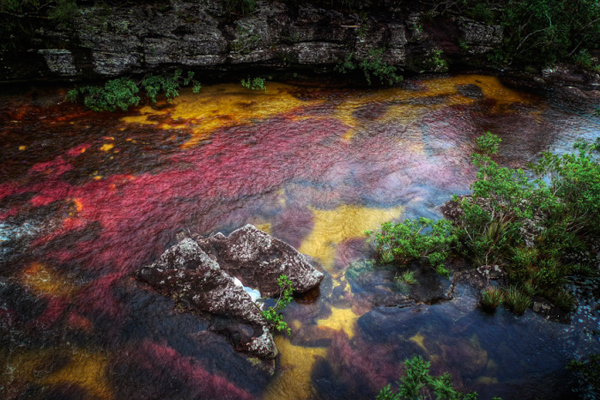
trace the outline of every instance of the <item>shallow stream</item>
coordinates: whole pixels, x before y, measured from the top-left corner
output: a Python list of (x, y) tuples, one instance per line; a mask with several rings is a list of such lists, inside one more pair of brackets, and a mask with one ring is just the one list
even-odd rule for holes
[[(407, 289), (396, 285), (393, 270), (371, 265), (372, 254), (363, 231), (376, 229), (382, 222), (416, 216), (439, 217), (439, 207), (454, 194), (466, 194), (476, 173), (470, 162), (475, 137), (488, 130), (503, 138), (498, 161), (507, 166), (522, 167), (544, 151), (568, 151), (576, 139), (600, 137), (600, 120), (588, 105), (550, 92), (534, 94), (505, 86), (494, 76), (470, 75), (408, 81), (400, 88), (380, 90), (348, 90), (267, 83), (267, 92), (250, 91), (235, 83), (204, 87), (199, 95), (186, 91), (171, 104), (139, 107), (126, 113), (94, 113), (63, 101), (64, 89), (41, 90), (0, 96), (0, 397), (8, 399), (372, 399), (381, 387), (398, 379), (403, 360), (417, 353), (432, 361), (433, 373), (451, 372), (456, 387), (480, 392), (480, 398), (548, 399), (571, 398), (574, 378), (564, 367), (570, 359), (600, 350), (597, 304), (580, 303), (572, 326), (550, 322), (528, 310), (521, 318), (500, 309), (493, 317), (478, 311), (476, 293), (460, 285), (453, 301), (436, 301), (430, 294), (446, 290), (451, 282), (423, 277), (423, 288)], [(154, 260), (181, 235), (229, 232), (249, 222), (309, 255), (327, 276), (319, 289), (296, 299), (284, 312), (293, 333), (275, 338), (280, 352), (274, 371), (234, 350), (224, 338), (208, 330), (203, 318), (175, 311), (173, 302), (135, 281), (131, 273)], [(405, 303), (401, 294), (409, 289), (420, 302)]]

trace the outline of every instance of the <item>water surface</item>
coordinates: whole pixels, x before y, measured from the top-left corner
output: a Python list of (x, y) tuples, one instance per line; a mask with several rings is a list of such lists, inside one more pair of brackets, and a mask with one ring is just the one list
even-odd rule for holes
[[(436, 303), (425, 297), (408, 305), (394, 281), (394, 270), (371, 266), (364, 231), (376, 229), (382, 222), (416, 216), (439, 217), (439, 207), (454, 194), (467, 193), (476, 172), (469, 162), (476, 137), (488, 129), (503, 139), (498, 160), (509, 167), (522, 167), (545, 151), (568, 151), (575, 139), (600, 137), (600, 121), (587, 105), (543, 94), (532, 94), (502, 85), (496, 77), (472, 75), (409, 81), (400, 88), (380, 90), (330, 89), (267, 83), (267, 92), (254, 92), (232, 83), (209, 86), (196, 95), (186, 91), (171, 104), (141, 107), (122, 113), (94, 113), (63, 102), (64, 90), (31, 92), (0, 97), (0, 264), (0, 320), (2, 375), (0, 386), (3, 398), (166, 399), (228, 398), (285, 399), (372, 399), (381, 387), (398, 379), (403, 359), (419, 353), (431, 361), (434, 373), (451, 372), (455, 386), (480, 392), (482, 398), (569, 398), (573, 377), (563, 369), (570, 358), (599, 350), (598, 337), (589, 334), (599, 323), (582, 315), (573, 327), (549, 322), (529, 311), (521, 318), (501, 310), (493, 317), (476, 310), (476, 294), (464, 286), (455, 301)], [(177, 312), (172, 302), (133, 280), (132, 273), (155, 259), (182, 234), (228, 232), (250, 222), (308, 254), (326, 275), (320, 289), (297, 299), (284, 313), (293, 334), (275, 338), (281, 353), (273, 373), (269, 367), (234, 350), (224, 338), (208, 330), (205, 318)], [(451, 282), (423, 276), (422, 281), (441, 294)]]

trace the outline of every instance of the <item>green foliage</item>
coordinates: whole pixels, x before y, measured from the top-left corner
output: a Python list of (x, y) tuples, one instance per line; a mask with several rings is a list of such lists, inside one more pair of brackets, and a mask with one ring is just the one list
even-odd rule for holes
[(136, 95), (139, 91), (137, 84), (129, 78), (119, 78), (108, 81), (104, 87), (96, 86), (89, 86), (73, 89), (67, 93), (66, 100), (76, 102), (79, 97), (83, 95), (85, 106), (95, 111), (109, 111), (113, 112), (119, 109), (126, 111), (132, 105), (139, 105), (140, 97)]
[(255, 0), (221, 0), (225, 11), (230, 15), (235, 14), (246, 16), (254, 12), (256, 8), (256, 4)]
[(489, 4), (486, 2), (482, 2), (474, 5), (471, 10), (471, 14), (474, 19), (487, 23), (492, 23), (494, 16)]
[(395, 278), (398, 281), (409, 285), (413, 285), (418, 283), (415, 277), (414, 276), (414, 271), (405, 271), (400, 274), (401, 275), (396, 275)]
[[(544, 153), (537, 163), (529, 166), (529, 171), (501, 167), (491, 158), (497, 153), (500, 139), (488, 132), (476, 139), (477, 151), (473, 156), (473, 164), (478, 167), (477, 179), (471, 186), (473, 196), (453, 197), (460, 210), (453, 222), (437, 221), (441, 228), (435, 229), (428, 220), (406, 221), (400, 224), (385, 223), (375, 237), (377, 256), (381, 262), (405, 264), (413, 260), (426, 261), (443, 274), (444, 261), (452, 251), (463, 255), (475, 265), (497, 265), (506, 272), (511, 286), (504, 292), (504, 304), (519, 315), (529, 306), (531, 296), (543, 296), (567, 311), (575, 305), (572, 295), (562, 289), (568, 276), (578, 274), (594, 275), (599, 273), (592, 244), (600, 235), (600, 138), (594, 143), (580, 142), (576, 144), (574, 153), (561, 155)], [(498, 303), (498, 293), (486, 291), (482, 296), (482, 307), (494, 308)]]
[(494, 312), (499, 305), (502, 301), (502, 291), (495, 287), (490, 286), (482, 292), (482, 296), (480, 300), (480, 304), (482, 309), (487, 312)]
[(597, 49), (600, 42), (600, 2), (593, 0), (521, 0), (507, 2), (504, 8), (502, 19), (506, 36), (504, 46), (504, 52), (509, 54), (516, 60), (520, 62), (529, 62), (537, 64), (550, 64), (567, 59), (581, 49)]
[(593, 396), (585, 398), (597, 398), (600, 394), (600, 354), (591, 354), (587, 360), (571, 361), (568, 365), (568, 369), (578, 372), (580, 376), (580, 386), (586, 394), (593, 394)]
[(384, 62), (383, 59), (384, 48), (380, 49), (374, 49), (370, 50), (368, 56), (358, 61), (360, 61), (358, 65), (354, 63), (354, 53), (348, 54), (344, 60), (338, 62), (334, 69), (335, 72), (347, 73), (353, 71), (358, 68), (363, 71), (366, 80), (369, 85), (372, 85), (372, 77), (379, 78), (380, 84), (386, 84), (390, 86), (403, 80), (402, 76), (396, 74), (397, 68)]
[(451, 222), (442, 219), (436, 222), (426, 217), (397, 223), (387, 222), (383, 224), (380, 231), (375, 234), (374, 241), (378, 259), (383, 262), (395, 262), (402, 265), (412, 261), (427, 262), (443, 275), (448, 271), (444, 268), (444, 264), (457, 237)]
[(522, 315), (525, 311), (531, 304), (531, 298), (514, 286), (510, 286), (504, 290), (503, 297), (503, 303), (507, 308), (513, 312), (518, 315)]
[(451, 380), (451, 376), (447, 373), (437, 377), (430, 375), (430, 362), (425, 360), (420, 356), (414, 356), (405, 361), (405, 376), (401, 377), (399, 383), (397, 381), (398, 389), (395, 393), (392, 389), (390, 384), (382, 388), (375, 400), (419, 400), (423, 399), (452, 400), (476, 400), (478, 397), (477, 393), (462, 393), (455, 390), (452, 385)]
[(446, 61), (443, 57), (443, 50), (439, 49), (435, 49), (430, 52), (428, 57), (426, 58), (425, 63), (428, 68), (433, 71), (438, 72), (445, 72), (449, 69)]
[(275, 305), (262, 311), (262, 315), (269, 323), (272, 329), (279, 331), (284, 331), (291, 335), (291, 330), (283, 319), (283, 315), (279, 312), (284, 309), (292, 300), (293, 289), (292, 284), (287, 275), (281, 275), (277, 280), (280, 290), (279, 296)]
[(242, 79), (241, 82), (242, 86), (248, 89), (255, 90), (263, 90), (267, 93), (267, 89), (265, 85), (265, 79), (260, 77), (257, 77), (253, 78), (249, 78), (246, 80)]
[(137, 95), (141, 88), (145, 90), (146, 95), (152, 102), (156, 103), (156, 97), (163, 92), (168, 101), (179, 95), (178, 90), (182, 84), (186, 86), (192, 84), (194, 93), (198, 93), (201, 87), (200, 83), (193, 79), (194, 73), (190, 71), (184, 77), (181, 70), (177, 70), (170, 74), (156, 75), (148, 75), (138, 82), (126, 77), (110, 80), (103, 87), (99, 86), (89, 86), (73, 89), (68, 92), (66, 96), (66, 100), (72, 102), (76, 102), (82, 97), (86, 106), (94, 111), (109, 111), (113, 112), (119, 109), (125, 111), (132, 105), (138, 105), (141, 98)]

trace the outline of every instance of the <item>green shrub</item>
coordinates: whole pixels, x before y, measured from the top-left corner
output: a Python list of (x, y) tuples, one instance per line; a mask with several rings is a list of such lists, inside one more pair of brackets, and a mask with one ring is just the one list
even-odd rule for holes
[(588, 398), (592, 399), (600, 397), (600, 354), (591, 354), (588, 359), (576, 361), (571, 361), (568, 365), (568, 369), (578, 372), (580, 376), (579, 388), (575, 390), (589, 395), (584, 398)]
[(357, 66), (354, 62), (354, 53), (348, 54), (345, 59), (338, 62), (334, 69), (335, 72), (347, 73), (353, 71), (358, 68), (362, 70), (368, 85), (371, 85), (373, 77), (379, 78), (380, 84), (386, 84), (390, 86), (404, 79), (402, 76), (396, 74), (397, 68), (384, 62), (383, 59), (384, 48), (379, 49), (374, 49), (370, 50), (368, 56), (362, 59)]
[(488, 287), (482, 292), (482, 296), (480, 300), (480, 304), (482, 309), (486, 312), (494, 312), (499, 305), (502, 301), (502, 291), (495, 287)]
[(267, 320), (273, 330), (287, 332), (290, 336), (291, 331), (287, 324), (283, 319), (283, 315), (279, 312), (284, 309), (292, 300), (293, 289), (292, 284), (287, 275), (281, 275), (277, 280), (280, 290), (278, 298), (275, 305), (266, 309), (261, 312), (263, 317)]
[(452, 385), (450, 374), (446, 373), (440, 376), (431, 376), (430, 371), (430, 362), (425, 360), (420, 356), (414, 356), (404, 361), (405, 369), (405, 375), (401, 377), (398, 383), (398, 391), (393, 391), (390, 385), (384, 386), (377, 396), (375, 400), (411, 400), (416, 399), (461, 400), (476, 400), (478, 397), (477, 393), (462, 393), (455, 390)]
[(437, 72), (446, 72), (448, 69), (448, 65), (446, 61), (443, 57), (443, 50), (439, 49), (433, 49), (425, 61), (426, 66), (432, 71)]
[(600, 41), (600, 25), (597, 21), (600, 17), (600, 2), (592, 0), (573, 1), (567, 0), (520, 0), (507, 2), (503, 9), (502, 20), (505, 27), (505, 42), (503, 46), (505, 52), (518, 61), (522, 62), (546, 65), (568, 59), (581, 50), (598, 48)]
[(139, 90), (138, 86), (134, 81), (129, 78), (119, 78), (108, 81), (104, 87), (96, 86), (88, 86), (71, 90), (67, 93), (66, 100), (76, 102), (79, 97), (83, 95), (85, 106), (95, 111), (109, 111), (113, 112), (119, 109), (126, 111), (130, 106), (139, 104), (140, 98), (137, 94)]
[(414, 276), (414, 271), (405, 271), (400, 274), (401, 275), (396, 275), (395, 278), (398, 282), (401, 282), (409, 285), (413, 285), (418, 283), (415, 277)]
[(514, 286), (510, 286), (504, 289), (503, 298), (503, 302), (504, 306), (513, 312), (518, 315), (522, 315), (525, 311), (531, 304), (531, 298)]
[(265, 85), (265, 78), (256, 77), (254, 78), (248, 78), (247, 80), (243, 79), (241, 81), (242, 86), (248, 89), (255, 90), (262, 90), (266, 92), (267, 92), (267, 89)]
[(403, 264), (415, 260), (427, 262), (444, 274), (444, 261), (451, 253), (462, 254), (475, 266), (486, 265), (497, 265), (505, 271), (512, 286), (505, 291), (505, 305), (519, 315), (529, 306), (530, 296), (542, 295), (561, 308), (570, 309), (574, 304), (573, 298), (563, 290), (568, 276), (576, 274), (595, 275), (599, 272), (593, 243), (600, 235), (600, 138), (595, 143), (577, 142), (574, 153), (561, 155), (544, 153), (538, 162), (529, 166), (529, 171), (500, 167), (492, 158), (497, 152), (500, 139), (488, 132), (476, 139), (477, 151), (473, 156), (473, 164), (478, 168), (477, 179), (471, 186), (473, 196), (453, 197), (460, 211), (454, 218), (453, 225), (446, 220), (438, 221), (434, 227), (431, 220), (408, 220), (399, 224), (385, 223), (375, 237), (377, 256), (380, 261)]
[(452, 224), (448, 221), (443, 219), (436, 222), (426, 217), (397, 223), (388, 222), (383, 224), (380, 231), (376, 233), (374, 239), (375, 247), (379, 260), (384, 262), (392, 260), (399, 264), (404, 265), (412, 261), (426, 262), (431, 265), (444, 275), (446, 270), (443, 265), (447, 258), (452, 247), (456, 240), (456, 235)]
[(193, 79), (194, 73), (190, 71), (184, 78), (181, 70), (177, 70), (170, 74), (156, 75), (147, 75), (141, 81), (137, 82), (127, 77), (109, 80), (103, 87), (99, 86), (89, 86), (73, 89), (68, 92), (65, 99), (71, 102), (77, 102), (82, 96), (84, 101), (85, 106), (95, 111), (109, 111), (113, 112), (119, 109), (125, 111), (131, 106), (135, 106), (139, 104), (141, 98), (137, 95), (141, 88), (143, 88), (147, 97), (156, 104), (156, 96), (163, 92), (168, 101), (179, 95), (178, 90), (182, 84), (185, 85), (193, 84), (193, 92), (197, 94), (201, 87), (200, 83)]

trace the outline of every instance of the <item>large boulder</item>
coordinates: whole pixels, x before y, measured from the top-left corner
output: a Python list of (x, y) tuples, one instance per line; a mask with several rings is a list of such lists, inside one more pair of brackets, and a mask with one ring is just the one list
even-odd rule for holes
[[(219, 234), (197, 241), (187, 238), (165, 251), (155, 263), (144, 267), (137, 274), (138, 279), (148, 284), (164, 295), (173, 297), (180, 310), (216, 316), (220, 319), (216, 331), (226, 334), (238, 349), (262, 358), (274, 358), (278, 353), (267, 322), (262, 315), (260, 305), (255, 302), (256, 296), (267, 297), (279, 294), (278, 277), (283, 274), (288, 275), (295, 290), (304, 292), (318, 285), (323, 278), (323, 274), (310, 265), (305, 257), (289, 245), (262, 232), (250, 224), (232, 233), (229, 237)], [(223, 323), (223, 318), (230, 322)]]
[(308, 291), (320, 283), (324, 275), (310, 264), (305, 256), (288, 244), (269, 235), (249, 224), (231, 233), (228, 237), (220, 233), (211, 236), (206, 239), (198, 241), (199, 246), (216, 260), (223, 270), (239, 279), (246, 286), (259, 290), (262, 296), (271, 297), (279, 294), (279, 287), (276, 279), (283, 274), (287, 275), (291, 282), (295, 291), (301, 293)]

